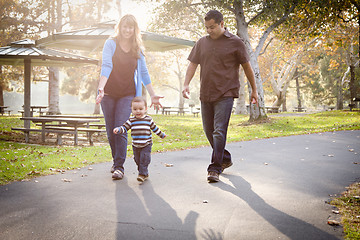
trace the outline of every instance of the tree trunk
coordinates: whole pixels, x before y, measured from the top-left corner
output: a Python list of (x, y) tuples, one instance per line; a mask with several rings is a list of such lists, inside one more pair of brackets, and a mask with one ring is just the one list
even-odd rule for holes
[(52, 115), (53, 114), (61, 114), (59, 107), (59, 69), (54, 67), (49, 67), (49, 94), (48, 103), (49, 107), (48, 114)]
[(296, 68), (295, 75), (296, 86), (297, 96), (298, 105), (298, 109), (301, 109), (302, 107), (301, 97), (300, 92), (299, 77), (298, 72), (298, 68)]
[(121, 0), (116, 0), (117, 10), (118, 8), (119, 19), (121, 19), (122, 15), (122, 13)]
[(284, 96), (282, 106), (282, 111), (285, 112), (287, 111), (287, 103), (286, 92), (284, 92)]
[(239, 97), (236, 102), (235, 110), (235, 114), (245, 114), (249, 113), (247, 111), (245, 97), (245, 85), (246, 87), (245, 76), (244, 71), (240, 71), (240, 82)]
[[(3, 82), (2, 69), (2, 65), (0, 65), (0, 105), (3, 106), (4, 106), (4, 102), (3, 91)], [(0, 113), (3, 114), (3, 111)]]
[(338, 78), (337, 83), (338, 92), (337, 96), (337, 100), (336, 109), (338, 110), (342, 110), (343, 108), (343, 86), (342, 82), (340, 78)]
[(249, 106), (250, 112), (250, 116), (249, 121), (255, 121), (263, 119), (268, 117), (267, 116), (265, 110), (265, 102), (264, 95), (260, 73), (259, 67), (258, 65), (257, 58), (251, 57), (250, 61), (254, 71), (256, 82), (258, 97), (258, 104), (252, 104), (250, 99), (252, 90), (250, 85), (248, 82), (249, 98), (249, 102), (250, 108)]
[[(244, 12), (241, 0), (240, 2), (234, 3), (236, 20), (237, 24), (237, 35), (242, 38), (244, 42), (250, 56), (250, 62), (254, 72), (255, 76), (255, 80), (257, 88), (258, 98), (258, 104), (252, 104), (250, 99), (252, 90), (250, 85), (248, 82), (250, 112), (250, 116), (249, 121), (254, 121), (262, 119), (267, 117), (265, 111), (265, 107), (264, 95), (261, 77), (258, 63), (257, 58), (258, 57), (252, 49), (248, 32), (248, 25), (245, 20)], [(260, 45), (264, 42), (259, 43)]]
[[(48, 97), (48, 101), (49, 109), (47, 114), (61, 114), (59, 107), (59, 69), (55, 67), (49, 67), (49, 82)], [(56, 33), (61, 32), (62, 28), (62, 1), (60, 0), (56, 0), (56, 7), (55, 5), (55, 1), (51, 3), (52, 8), (50, 9), (51, 13), (51, 19), (55, 26)], [(54, 11), (56, 8), (56, 17)]]
[(356, 96), (355, 81), (355, 67), (354, 65), (350, 65), (350, 82), (349, 86), (350, 90), (350, 104), (354, 105), (354, 100)]

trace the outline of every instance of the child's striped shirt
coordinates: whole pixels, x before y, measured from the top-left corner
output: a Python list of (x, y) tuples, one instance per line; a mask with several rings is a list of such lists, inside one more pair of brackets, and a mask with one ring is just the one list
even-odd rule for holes
[(116, 128), (119, 130), (118, 134), (121, 134), (126, 132), (131, 129), (132, 144), (133, 146), (141, 148), (146, 146), (151, 143), (152, 143), (152, 135), (151, 130), (161, 138), (165, 138), (165, 133), (162, 132), (156, 125), (151, 117), (147, 115), (145, 115), (145, 117), (141, 119), (138, 119), (134, 117), (130, 117), (122, 126)]

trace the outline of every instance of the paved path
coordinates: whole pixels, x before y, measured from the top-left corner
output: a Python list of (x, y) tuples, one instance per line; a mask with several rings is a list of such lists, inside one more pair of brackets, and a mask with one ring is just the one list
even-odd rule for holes
[[(342, 228), (327, 225), (327, 219), (332, 213), (332, 207), (325, 203), (329, 195), (341, 193), (346, 186), (359, 179), (360, 165), (354, 163), (360, 161), (360, 131), (337, 132), (285, 137), (227, 144), (233, 156), (234, 165), (222, 174), (218, 183), (210, 184), (206, 182), (206, 170), (209, 160), (210, 151), (208, 147), (157, 154), (153, 154), (149, 180), (140, 186), (136, 179), (137, 175), (135, 165), (131, 159), (127, 159), (125, 179), (118, 181), (113, 181), (109, 172), (111, 163), (97, 164), (92, 166), (93, 170), (83, 169), (60, 174), (37, 178), (29, 182), (18, 182), (0, 187), (0, 239), (138, 239), (178, 239), (183, 240), (200, 239), (225, 240), (244, 239), (286, 239), (317, 240), (342, 239)], [(65, 182), (61, 179), (71, 179), (71, 182)], [(174, 164), (166, 168), (165, 163)]]

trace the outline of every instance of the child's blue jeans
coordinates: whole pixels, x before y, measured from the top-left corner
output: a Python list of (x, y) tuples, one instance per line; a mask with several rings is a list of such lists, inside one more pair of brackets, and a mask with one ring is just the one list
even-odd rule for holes
[(143, 175), (146, 176), (149, 174), (148, 171), (148, 167), (151, 161), (151, 155), (152, 143), (151, 143), (146, 146), (142, 148), (140, 148), (133, 146), (133, 149), (134, 159), (138, 167), (139, 175)]

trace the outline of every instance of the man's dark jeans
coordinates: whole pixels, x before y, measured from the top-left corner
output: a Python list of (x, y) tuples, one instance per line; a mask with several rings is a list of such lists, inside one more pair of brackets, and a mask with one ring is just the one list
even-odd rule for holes
[(105, 95), (102, 100), (101, 103), (102, 110), (104, 115), (107, 134), (108, 139), (111, 149), (114, 165), (114, 170), (120, 170), (124, 173), (124, 169), (123, 165), (125, 161), (126, 157), (127, 149), (127, 133), (121, 134), (114, 134), (113, 129), (122, 125), (129, 119), (131, 112), (131, 101), (135, 97), (131, 96), (120, 98), (115, 98)]
[(234, 99), (231, 97), (225, 97), (213, 102), (201, 102), (201, 108), (203, 127), (204, 131), (209, 142), (213, 150), (212, 154), (211, 163), (208, 168), (208, 171), (213, 171), (221, 174), (222, 170), (221, 164), (231, 162), (231, 155), (225, 148), (227, 135), (227, 131), (232, 110)]

